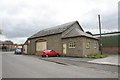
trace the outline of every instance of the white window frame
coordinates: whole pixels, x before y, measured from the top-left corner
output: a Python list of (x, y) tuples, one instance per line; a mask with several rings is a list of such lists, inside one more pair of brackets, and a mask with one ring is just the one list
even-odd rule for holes
[(97, 47), (97, 43), (95, 43), (94, 46), (95, 50)]
[(70, 42), (69, 44), (69, 48), (75, 48), (76, 44), (76, 42)]
[(86, 49), (90, 49), (90, 42), (87, 42), (86, 47)]

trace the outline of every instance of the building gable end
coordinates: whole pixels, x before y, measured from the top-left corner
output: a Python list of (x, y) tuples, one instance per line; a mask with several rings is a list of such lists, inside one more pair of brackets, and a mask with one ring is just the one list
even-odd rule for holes
[(73, 33), (70, 35), (77, 34), (79, 33), (75, 33), (77, 32), (73, 30), (77, 29), (81, 31), (83, 31), (83, 30), (79, 24), (77, 23), (74, 24), (68, 29), (62, 33), (62, 37), (64, 37), (71, 34), (69, 33)]

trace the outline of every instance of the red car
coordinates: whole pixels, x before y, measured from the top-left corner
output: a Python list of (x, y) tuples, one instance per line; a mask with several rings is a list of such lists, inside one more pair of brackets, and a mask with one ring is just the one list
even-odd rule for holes
[(57, 52), (53, 50), (44, 50), (46, 51), (42, 52), (41, 56), (44, 57), (56, 56), (60, 56), (61, 55)]

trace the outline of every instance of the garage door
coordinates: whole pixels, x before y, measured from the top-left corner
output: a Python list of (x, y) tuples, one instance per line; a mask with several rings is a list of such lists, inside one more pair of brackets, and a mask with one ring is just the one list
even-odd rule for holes
[(36, 51), (42, 51), (47, 49), (47, 42), (36, 42)]

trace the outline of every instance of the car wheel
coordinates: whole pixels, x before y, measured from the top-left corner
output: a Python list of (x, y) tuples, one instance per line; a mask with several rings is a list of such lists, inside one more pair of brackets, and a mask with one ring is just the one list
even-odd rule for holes
[(59, 57), (59, 55), (55, 55), (58, 57)]
[(46, 57), (49, 57), (47, 54)]

